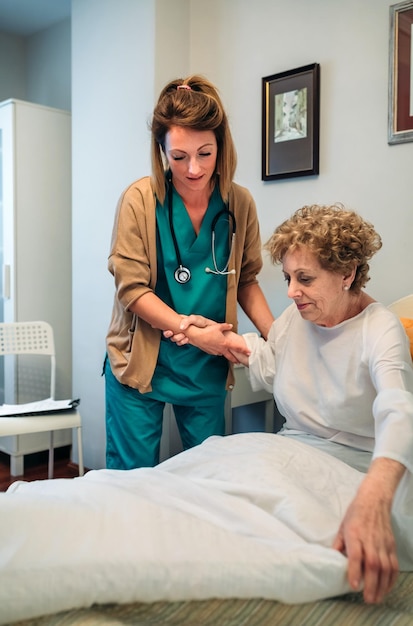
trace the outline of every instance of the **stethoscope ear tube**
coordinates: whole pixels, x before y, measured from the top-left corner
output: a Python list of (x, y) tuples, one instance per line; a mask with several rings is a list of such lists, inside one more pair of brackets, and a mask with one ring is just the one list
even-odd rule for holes
[(232, 237), (233, 239), (236, 233), (236, 221), (234, 213), (226, 206), (227, 207), (223, 209), (216, 214), (212, 222), (211, 227), (211, 233), (214, 234), (214, 238), (215, 236), (215, 231), (216, 225), (218, 221), (221, 216), (226, 214), (231, 218), (232, 224)]

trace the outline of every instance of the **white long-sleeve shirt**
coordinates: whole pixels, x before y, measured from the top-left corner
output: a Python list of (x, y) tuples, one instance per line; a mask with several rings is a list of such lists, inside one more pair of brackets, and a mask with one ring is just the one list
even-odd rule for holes
[(249, 360), (249, 376), (253, 390), (263, 388), (273, 393), (279, 410), (286, 419), (285, 427), (294, 431), (309, 434), (373, 453), (373, 457), (386, 457), (400, 462), (413, 472), (413, 369), (407, 336), (397, 317), (380, 303), (373, 303), (358, 315), (333, 327), (322, 327), (303, 319), (293, 303), (272, 325), (267, 342), (252, 332), (244, 335), (251, 352)]

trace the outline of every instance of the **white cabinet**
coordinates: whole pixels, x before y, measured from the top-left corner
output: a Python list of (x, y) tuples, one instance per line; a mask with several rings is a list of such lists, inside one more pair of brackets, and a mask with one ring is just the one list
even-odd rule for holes
[[(2, 274), (1, 281), (2, 294), (0, 316), (2, 322), (40, 320), (48, 321), (54, 329), (57, 355), (56, 399), (70, 398), (72, 391), (72, 345), (71, 336), (72, 318), (71, 293), (71, 117), (68, 112), (17, 100), (8, 100), (0, 103), (0, 229)], [(5, 362), (0, 373), (0, 402), (17, 403), (29, 401), (21, 392), (21, 377), (25, 375), (20, 367)], [(48, 436), (43, 435), (0, 438), (0, 450), (15, 455), (48, 449)], [(71, 431), (62, 431), (63, 438), (56, 435), (56, 446), (71, 443)]]

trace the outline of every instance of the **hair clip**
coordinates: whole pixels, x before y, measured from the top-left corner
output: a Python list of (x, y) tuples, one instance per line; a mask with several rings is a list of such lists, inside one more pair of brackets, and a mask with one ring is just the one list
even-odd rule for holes
[(186, 84), (181, 84), (183, 85), (179, 85), (178, 84), (177, 89), (181, 89), (192, 90), (191, 86)]

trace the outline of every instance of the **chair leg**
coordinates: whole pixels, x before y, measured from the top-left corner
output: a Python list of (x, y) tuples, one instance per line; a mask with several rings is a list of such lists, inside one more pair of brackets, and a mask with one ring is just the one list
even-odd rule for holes
[(79, 472), (79, 476), (83, 476), (84, 474), (83, 452), (82, 441), (82, 431), (81, 426), (77, 428), (78, 451), (78, 460)]
[(54, 468), (54, 446), (53, 435), (54, 435), (53, 431), (50, 431), (49, 448), (49, 453), (48, 474), (48, 478), (51, 479), (53, 478)]
[(24, 473), (24, 456), (22, 455), (16, 455), (18, 456), (11, 455), (10, 458), (10, 472), (11, 476), (15, 477), (16, 476), (22, 476)]
[(275, 410), (274, 401), (271, 397), (271, 399), (265, 402), (265, 432), (274, 433), (275, 415), (274, 416)]
[(232, 392), (228, 392), (226, 397), (224, 410), (225, 412), (225, 435), (229, 435), (233, 433), (233, 417), (231, 401), (232, 396)]

